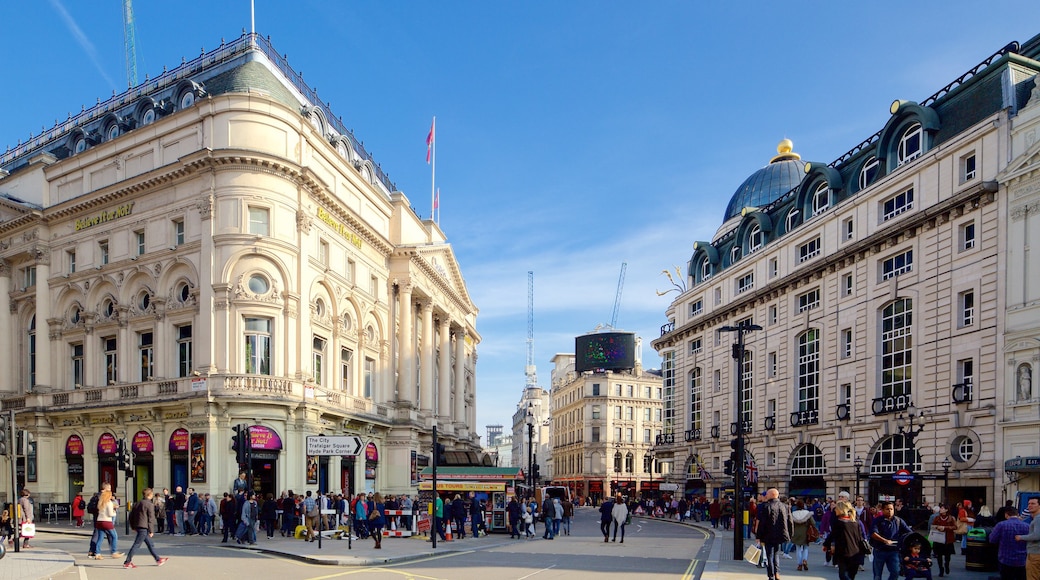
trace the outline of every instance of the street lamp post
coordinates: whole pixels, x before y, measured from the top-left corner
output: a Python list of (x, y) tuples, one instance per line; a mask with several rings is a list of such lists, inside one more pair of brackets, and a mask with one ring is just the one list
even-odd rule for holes
[(622, 456), (621, 451), (621, 445), (620, 441), (615, 444), (616, 451), (614, 455), (615, 463), (615, 469), (616, 477), (614, 491), (615, 496), (620, 494), (620, 476)]
[(534, 485), (533, 462), (533, 445), (534, 423), (534, 418), (532, 410), (532, 405), (530, 402), (527, 409), (526, 420), (528, 435), (528, 471), (527, 476), (529, 488), (529, 493), (533, 493)]
[(656, 497), (657, 494), (654, 493), (653, 484), (653, 480), (655, 463), (655, 447), (652, 446), (647, 453), (647, 459), (649, 463), (649, 468), (650, 478), (648, 486), (648, 494), (652, 497)]
[(949, 473), (952, 463), (947, 455), (944, 459), (941, 465), (942, 465), (944, 472), (944, 481), (943, 498), (941, 503), (945, 503), (949, 507), (949, 490), (948, 486), (949, 478)]
[(736, 429), (736, 460), (733, 468), (734, 478), (734, 540), (733, 560), (739, 560), (743, 559), (744, 519), (743, 491), (745, 454), (744, 443), (744, 399), (741, 379), (745, 349), (744, 335), (752, 331), (762, 330), (761, 326), (752, 324), (750, 320), (742, 320), (735, 326), (725, 326), (719, 329), (720, 332), (736, 332), (738, 341), (733, 345), (733, 357), (735, 361), (734, 383), (735, 387)]
[[(907, 468), (910, 473), (916, 477), (915, 470), (917, 462), (917, 456), (915, 442), (916, 439), (924, 429), (926, 422), (926, 418), (923, 411), (917, 411), (912, 402), (908, 408), (906, 413), (898, 413), (896, 420), (899, 434), (902, 436), (905, 444), (904, 449), (908, 448), (910, 453), (909, 464)], [(910, 487), (917, 484), (911, 479)], [(916, 502), (910, 507), (917, 507)], [(911, 496), (911, 499), (918, 499)]]
[(861, 470), (864, 464), (864, 462), (861, 457), (857, 456), (854, 462), (854, 464), (856, 475), (856, 482), (855, 493), (857, 497), (861, 494), (860, 490)]

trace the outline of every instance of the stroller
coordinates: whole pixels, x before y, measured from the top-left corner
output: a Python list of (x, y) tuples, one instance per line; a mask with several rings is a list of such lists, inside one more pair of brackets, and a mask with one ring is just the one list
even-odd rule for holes
[[(918, 532), (911, 532), (901, 539), (899, 548), (900, 560), (900, 574), (908, 579), (921, 578), (932, 580), (931, 568), (933, 563), (931, 558), (932, 552), (932, 547), (926, 536)], [(918, 547), (918, 553), (914, 553), (914, 547)]]

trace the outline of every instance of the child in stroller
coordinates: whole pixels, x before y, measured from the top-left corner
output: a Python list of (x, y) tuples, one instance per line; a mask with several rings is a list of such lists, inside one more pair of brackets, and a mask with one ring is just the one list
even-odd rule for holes
[(900, 550), (902, 572), (908, 580), (919, 578), (932, 580), (931, 568), (932, 564), (931, 553), (931, 546), (926, 537), (916, 532), (908, 534), (902, 539)]

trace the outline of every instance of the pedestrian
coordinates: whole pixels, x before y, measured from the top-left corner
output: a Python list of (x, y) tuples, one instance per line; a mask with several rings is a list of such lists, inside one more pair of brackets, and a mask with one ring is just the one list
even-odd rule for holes
[(843, 501), (836, 504), (835, 511), (835, 517), (832, 523), (832, 532), (827, 537), (823, 544), (823, 550), (831, 555), (831, 560), (837, 564), (839, 580), (854, 580), (857, 574), (864, 555), (861, 548), (864, 544), (864, 539), (860, 523), (854, 520), (855, 509), (847, 502)]
[(510, 528), (510, 538), (520, 539), (520, 525), (522, 517), (521, 508), (515, 495), (510, 497), (510, 501), (507, 507), (507, 512)]
[(399, 526), (404, 526), (405, 530), (413, 530), (413, 519), (415, 514), (412, 511), (415, 504), (409, 495), (405, 494), (401, 496), (399, 503), (400, 509), (408, 515), (401, 516)]
[(484, 518), (481, 504), (474, 492), (470, 492), (469, 496), (470, 498), (469, 510), (472, 536), (477, 539), (480, 535), (480, 528), (482, 527)]
[(152, 502), (154, 506), (157, 525), (156, 532), (161, 534), (164, 533), (165, 527), (165, 497), (161, 494), (155, 495), (153, 491), (153, 498)]
[(295, 506), (294, 495), (291, 489), (287, 491), (283, 491), (278, 505), (281, 512), (281, 528), (280, 532), (282, 537), (293, 537), (296, 525), (295, 518)]
[(618, 494), (615, 499), (614, 504), (611, 510), (611, 518), (613, 522), (613, 541), (617, 542), (617, 535), (619, 527), (621, 532), (621, 543), (624, 543), (625, 528), (629, 515), (629, 509), (622, 496)]
[(922, 554), (922, 541), (915, 537), (908, 541), (908, 554), (903, 557), (903, 567), (905, 574), (907, 580), (913, 580), (917, 578), (932, 580), (931, 571), (932, 560)]
[(174, 536), (184, 536), (186, 532), (184, 513), (187, 501), (187, 498), (181, 486), (176, 486), (172, 499), (172, 503), (174, 519), (174, 525), (170, 528), (175, 530)]
[(223, 538), (221, 543), (228, 543), (229, 535), (233, 535), (236, 530), (237, 526), (236, 520), (237, 516), (237, 504), (235, 498), (225, 491), (224, 496), (219, 508), (223, 529)]
[(563, 518), (563, 507), (558, 497), (554, 497), (552, 503), (552, 529), (553, 527), (552, 537), (554, 538), (558, 536), (560, 532), (561, 523)]
[(1003, 520), (998, 522), (988, 536), (988, 542), (998, 544), (998, 561), (1001, 580), (1026, 580), (1027, 546), (1025, 542), (1014, 540), (1015, 536), (1027, 535), (1029, 531), (1029, 525), (1020, 519), (1014, 507), (1002, 507), (998, 512), (999, 517)]
[(779, 500), (779, 491), (775, 488), (769, 488), (765, 495), (766, 500), (757, 509), (757, 516), (756, 537), (763, 548), (768, 580), (776, 580), (778, 571), (780, 545), (791, 540), (793, 529), (792, 517), (788, 506)]
[(721, 507), (718, 498), (714, 498), (707, 510), (713, 529), (717, 529), (721, 515)]
[(950, 562), (955, 550), (955, 542), (954, 535), (957, 525), (957, 521), (954, 516), (950, 514), (947, 504), (941, 503), (937, 514), (930, 524), (932, 530), (942, 534), (943, 541), (933, 541), (931, 546), (938, 564), (940, 578), (950, 574)]
[(168, 488), (163, 488), (163, 503), (165, 512), (166, 528), (166, 533), (172, 535), (176, 534), (176, 519), (174, 513), (174, 498)]
[(242, 507), (237, 530), (235, 535), (237, 543), (241, 544), (243, 541), (251, 545), (256, 545), (256, 539), (255, 531), (258, 518), (258, 507), (255, 498), (255, 493), (250, 490), (245, 496), (245, 500)]
[(13, 544), (14, 538), (14, 531), (13, 522), (11, 518), (10, 511), (5, 508), (0, 515), (0, 543), (6, 540), (9, 544)]
[(808, 571), (808, 546), (810, 542), (810, 529), (814, 530), (818, 538), (819, 531), (815, 527), (815, 523), (811, 512), (805, 508), (804, 501), (798, 499), (795, 505), (796, 509), (791, 513), (791, 517), (793, 524), (793, 532), (790, 540), (794, 544), (796, 553), (795, 558), (798, 563), (797, 571)]
[(525, 512), (523, 518), (525, 529), (526, 538), (529, 539), (534, 537), (534, 515), (531, 507), (529, 505), (525, 507)]
[(574, 516), (574, 505), (569, 498), (564, 498), (562, 502), (563, 514), (561, 525), (564, 534), (568, 536), (571, 534), (571, 521)]
[(610, 530), (610, 524), (613, 518), (612, 513), (614, 505), (613, 499), (608, 498), (601, 504), (599, 509), (601, 516), (601, 521), (600, 526), (601, 532), (604, 538), (604, 543), (609, 542)]
[(372, 510), (368, 517), (368, 525), (374, 539), (374, 549), (381, 549), (381, 541), (383, 534), (383, 529), (386, 525), (385, 510), (385, 503), (381, 494), (377, 492), (373, 495), (372, 504)]
[(1017, 541), (1022, 541), (1026, 542), (1026, 572), (1027, 580), (1040, 580), (1040, 498), (1033, 497), (1028, 500), (1026, 508), (1032, 519), (1029, 525), (1029, 533), (1016, 535), (1013, 537)]
[(733, 521), (735, 512), (733, 501), (727, 498), (722, 501), (722, 521), (724, 530), (730, 530), (734, 523)]
[(200, 509), (200, 499), (194, 488), (188, 488), (187, 493), (187, 499), (185, 505), (185, 533), (188, 535), (195, 535), (199, 533), (196, 523), (196, 517)]
[(451, 513), (451, 519), (454, 523), (456, 534), (459, 539), (465, 539), (465, 523), (467, 511), (465, 503), (460, 494), (455, 495), (450, 507)]
[(313, 498), (311, 490), (307, 490), (303, 502), (303, 509), (305, 516), (305, 524), (307, 537), (308, 541), (315, 541), (315, 529), (318, 525), (319, 511), (317, 501)]
[(79, 528), (83, 527), (83, 519), (87, 505), (85, 500), (83, 498), (81, 492), (78, 492), (72, 501), (71, 505), (72, 515), (75, 521), (75, 527)]
[(136, 531), (136, 536), (131, 548), (127, 553), (123, 568), (132, 569), (137, 567), (132, 561), (134, 553), (139, 546), (143, 542), (156, 562), (156, 566), (161, 566), (169, 559), (157, 555), (152, 539), (156, 525), (156, 511), (152, 501), (154, 494), (152, 488), (145, 488), (142, 493), (142, 498), (134, 507), (129, 516), (129, 526)]
[[(363, 493), (359, 493), (355, 499), (354, 508), (354, 525), (357, 531), (357, 539), (367, 538), (367, 508)], [(445, 539), (442, 532), (441, 534), (442, 539)]]
[(888, 580), (897, 580), (899, 573), (899, 545), (903, 537), (911, 532), (905, 521), (895, 515), (895, 505), (891, 502), (884, 502), (882, 506), (882, 515), (874, 520), (871, 535), (871, 544), (874, 548), (873, 561), (873, 574), (875, 580), (880, 580), (887, 566), (889, 572)]
[[(18, 502), (20, 510), (19, 527), (19, 532), (21, 529), (21, 525), (34, 523), (34, 507), (29, 489), (23, 488)], [(22, 548), (31, 548), (29, 536), (23, 536), (22, 541)]]
[(267, 539), (273, 538), (273, 534), (276, 526), (277, 516), (277, 502), (275, 501), (272, 493), (268, 493), (266, 500), (261, 507), (260, 512), (260, 518), (263, 523)]
[(544, 528), (543, 539), (554, 540), (553, 527), (553, 520), (555, 512), (553, 505), (552, 499), (547, 494), (543, 499), (541, 507), (541, 512)]
[[(110, 483), (104, 483), (98, 501), (98, 513), (95, 524), (95, 528), (106, 537), (109, 543), (112, 558), (122, 557), (124, 554), (118, 551), (118, 535), (115, 529), (114, 522), (117, 512), (117, 505), (112, 493)], [(103, 557), (98, 553), (100, 550), (100, 534), (96, 542), (94, 558), (99, 560)]]

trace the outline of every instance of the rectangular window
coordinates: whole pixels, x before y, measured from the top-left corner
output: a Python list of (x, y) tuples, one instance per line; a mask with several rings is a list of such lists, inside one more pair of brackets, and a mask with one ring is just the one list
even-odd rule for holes
[(144, 230), (139, 230), (134, 232), (135, 250), (135, 256), (141, 256), (145, 254), (146, 247), (146, 243), (145, 234)]
[(663, 404), (665, 416), (664, 431), (669, 434), (673, 433), (675, 415), (676, 411), (674, 398), (676, 384), (675, 384), (674, 351), (667, 351), (662, 354), (662, 364), (661, 368), (663, 381), (663, 391), (664, 397)]
[(629, 421), (633, 420), (634, 418), (634, 408), (631, 406), (627, 406), (625, 409), (625, 419)]
[(245, 318), (245, 373), (250, 374), (271, 375), (271, 340), (272, 320), (265, 318)]
[(842, 281), (842, 291), (844, 296), (848, 296), (852, 295), (853, 291), (853, 276), (850, 272), (849, 274), (843, 275)]
[(617, 420), (621, 420), (622, 418), (622, 407), (620, 406), (615, 406), (614, 409), (614, 419)]
[(976, 154), (973, 152), (965, 156), (961, 160), (961, 183), (963, 183), (972, 180), (976, 177)]
[(714, 384), (715, 392), (720, 392), (722, 387), (721, 371), (716, 369), (714, 372)]
[(352, 259), (347, 259), (347, 262), (345, 274), (348, 283), (354, 283), (356, 274), (356, 264)]
[(820, 238), (816, 238), (800, 246), (799, 245), (797, 259), (798, 263), (802, 263), (817, 256), (821, 253), (821, 242)]
[(852, 218), (846, 218), (842, 223), (842, 230), (843, 240), (848, 241), (852, 240), (854, 236), (854, 223)]
[(656, 399), (661, 400), (663, 399), (663, 390), (661, 387), (657, 387), (656, 390)]
[(958, 361), (958, 376), (959, 382), (967, 384), (973, 383), (974, 369), (973, 359), (966, 359)]
[(621, 397), (622, 395), (622, 385), (620, 384), (615, 384), (615, 396), (617, 397)]
[(375, 376), (375, 365), (376, 361), (372, 358), (366, 357), (364, 363), (364, 378), (364, 388), (363, 397), (370, 400), (373, 396)]
[(778, 274), (778, 258), (774, 257), (769, 259), (768, 266), (768, 278), (775, 278)]
[(634, 429), (632, 428), (626, 428), (626, 442), (630, 443), (634, 442)]
[(646, 444), (650, 444), (651, 442), (651, 430), (649, 429), (644, 429), (643, 432), (643, 443)]
[(699, 299), (694, 302), (690, 303), (689, 308), (689, 315), (692, 317), (701, 314), (703, 310), (703, 303), (701, 299)]
[(614, 435), (613, 437), (614, 441), (620, 442), (622, 437), (622, 430), (619, 426), (614, 429)]
[(850, 358), (852, 354), (853, 336), (852, 329), (843, 329), (841, 332), (841, 340), (842, 344), (841, 346), (842, 358)]
[(178, 377), (186, 377), (190, 375), (193, 369), (193, 344), (192, 339), (193, 331), (191, 324), (176, 327), (177, 337), (178, 361)]
[(329, 262), (329, 245), (328, 241), (321, 239), (319, 242), (319, 247), (318, 252), (319, 262), (324, 265), (328, 266)]
[(84, 347), (83, 343), (71, 344), (72, 366), (71, 370), (72, 372), (71, 380), (74, 388), (82, 388), (84, 384), (84, 374), (85, 370), (84, 359)]
[(249, 221), (249, 233), (254, 235), (269, 236), (270, 226), (270, 213), (268, 208), (254, 207), (250, 206), (248, 209)]
[(775, 378), (778, 372), (778, 362), (777, 351), (767, 353), (767, 368), (768, 376)]
[(913, 208), (914, 198), (914, 190), (911, 188), (883, 202), (882, 213), (882, 220), (886, 221), (895, 217)]
[(968, 250), (974, 248), (976, 243), (975, 226), (975, 222), (971, 221), (962, 225), (959, 230), (959, 239), (961, 251)]
[(973, 325), (975, 316), (974, 311), (974, 291), (967, 291), (962, 293), (959, 298), (960, 310), (960, 326), (965, 327)]
[(659, 422), (662, 420), (662, 410), (658, 408), (658, 409), (653, 410), (655, 411), (655, 420)]
[(592, 396), (600, 396), (600, 385), (601, 384), (596, 383), (592, 384)]
[(651, 398), (651, 387), (646, 386), (648, 387), (644, 387), (644, 398), (648, 399)]
[(173, 220), (174, 242), (174, 246), (182, 246), (185, 242), (185, 224), (183, 219)]
[(341, 367), (340, 388), (344, 393), (352, 394), (351, 384), (352, 368), (352, 361), (353, 353), (350, 349), (342, 348), (341, 351)]
[(594, 426), (591, 429), (591, 442), (600, 442), (601, 439), (600, 434), (600, 427)]
[(109, 246), (107, 240), (103, 240), (98, 242), (99, 254), (99, 265), (105, 265), (109, 264)]
[(722, 301), (722, 297), (721, 288), (715, 288), (714, 291), (714, 303), (716, 306), (720, 305)]
[(66, 252), (67, 260), (67, 270), (69, 274), (76, 272), (76, 254), (75, 250), (70, 250)]
[(702, 341), (701, 337), (696, 339), (692, 340), (689, 343), (690, 348), (689, 349), (690, 354), (694, 354), (702, 352)]
[(652, 410), (648, 407), (643, 409), (644, 413), (643, 414), (643, 419), (646, 423), (647, 422), (651, 421), (652, 414)]
[(629, 399), (634, 397), (634, 389), (633, 385), (626, 385), (626, 395)]
[(139, 381), (148, 381), (153, 380), (154, 372), (154, 360), (153, 333), (149, 332), (138, 333), (138, 344), (140, 367)]
[(737, 279), (736, 286), (736, 294), (738, 294), (754, 289), (754, 274), (752, 271)]
[(117, 341), (115, 337), (101, 338), (104, 356), (105, 382), (110, 385), (115, 384), (118, 379), (117, 370)]
[(851, 446), (843, 445), (839, 447), (839, 457), (841, 462), (847, 462), (851, 460)]
[(839, 391), (839, 404), (851, 404), (852, 396), (852, 388), (850, 383), (845, 383), (840, 386)]
[(378, 277), (373, 275), (370, 279), (369, 293), (373, 296), (377, 296), (378, 293), (379, 281)]
[(798, 297), (798, 313), (803, 312), (818, 307), (820, 303), (820, 291), (818, 287), (803, 294)]
[(36, 286), (37, 276), (36, 266), (29, 266), (23, 269), (23, 286), (26, 288), (30, 288)]
[(769, 305), (768, 310), (768, 314), (769, 324), (773, 325), (777, 324), (778, 320), (778, 306), (774, 304), (773, 305)]
[(324, 384), (323, 382), (324, 376), (323, 372), (324, 368), (324, 355), (327, 341), (319, 336), (314, 336), (312, 342), (312, 371), (314, 383), (320, 386)]
[(601, 419), (601, 405), (592, 405), (592, 414), (591, 419), (596, 420)]
[(912, 270), (912, 265), (913, 261), (912, 250), (907, 251), (892, 257), (883, 261), (882, 266), (882, 281), (889, 279)]
[(775, 451), (768, 451), (766, 456), (766, 460), (767, 466), (775, 466), (777, 459)]

